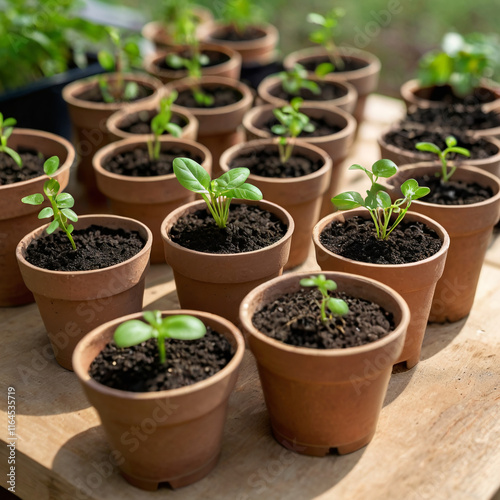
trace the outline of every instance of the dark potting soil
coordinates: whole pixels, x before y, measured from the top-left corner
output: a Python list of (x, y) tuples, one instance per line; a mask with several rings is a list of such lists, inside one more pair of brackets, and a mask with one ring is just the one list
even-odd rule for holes
[(32, 178), (40, 176), (44, 174), (43, 165), (45, 158), (42, 154), (34, 150), (21, 148), (18, 148), (17, 151), (21, 158), (22, 162), (22, 166), (20, 169), (12, 158), (6, 153), (0, 153), (0, 185), (5, 185), (28, 180)]
[[(150, 134), (152, 133), (150, 124), (152, 117), (149, 112), (145, 111), (143, 117), (141, 113), (137, 113), (134, 117), (134, 119), (129, 121), (125, 126), (119, 127), (121, 131), (127, 132), (133, 134)], [(173, 113), (170, 122), (177, 125), (181, 127), (185, 127), (187, 125), (187, 121), (178, 114)], [(167, 130), (163, 134), (168, 135)]]
[(150, 160), (147, 149), (137, 148), (133, 150), (120, 153), (110, 158), (103, 166), (104, 169), (115, 174), (136, 177), (147, 177), (167, 175), (173, 173), (173, 159), (180, 157), (187, 157), (199, 163), (203, 160), (201, 157), (179, 147), (175, 147), (165, 151), (161, 151), (158, 160)]
[(112, 340), (94, 360), (91, 365), (89, 371), (90, 376), (100, 383), (113, 388), (133, 392), (150, 392), (168, 390), (191, 385), (208, 378), (215, 374), (227, 365), (234, 355), (232, 346), (224, 336), (207, 327), (207, 333), (200, 339), (188, 341), (170, 339), (166, 339), (166, 364), (161, 364), (159, 360), (157, 343), (156, 339), (151, 339), (138, 345), (127, 348), (118, 348)]
[(208, 210), (203, 209), (187, 215), (179, 219), (170, 231), (171, 240), (184, 247), (200, 252), (222, 254), (249, 252), (272, 245), (285, 235), (287, 228), (277, 216), (256, 206), (241, 204), (231, 204), (226, 228), (222, 229), (218, 227)]
[(252, 150), (250, 153), (242, 154), (234, 159), (229, 166), (230, 168), (245, 167), (249, 169), (252, 174), (264, 177), (285, 178), (292, 178), (299, 177), (310, 174), (320, 169), (325, 164), (319, 158), (315, 161), (301, 154), (293, 154), (285, 164), (281, 163), (278, 151)]
[(65, 233), (59, 229), (50, 235), (45, 233), (28, 246), (25, 257), (27, 261), (38, 267), (50, 270), (63, 271), (85, 271), (106, 268), (125, 261), (137, 254), (144, 247), (145, 242), (137, 231), (127, 231), (120, 229), (113, 229), (91, 224), (87, 229), (75, 230), (72, 234), (77, 250), (73, 250), (70, 242)]
[(500, 127), (500, 113), (494, 111), (484, 112), (481, 107), (475, 106), (466, 106), (459, 104), (439, 108), (415, 109), (407, 115), (405, 122), (416, 122), (436, 128), (461, 131), (466, 130), (482, 130)]
[(428, 195), (420, 199), (420, 201), (444, 205), (466, 205), (481, 202), (494, 196), (491, 188), (482, 186), (477, 183), (467, 183), (451, 178), (447, 183), (441, 183), (440, 177), (426, 175), (421, 177), (416, 178), (417, 182), (421, 185), (429, 187), (431, 191)]
[(247, 27), (241, 32), (233, 27), (229, 26), (222, 29), (212, 34), (211, 38), (218, 40), (237, 42), (242, 41), (247, 41), (254, 40), (265, 37), (265, 32), (260, 29), (252, 27)]
[[(202, 50), (202, 54), (207, 56), (210, 61), (206, 64), (201, 67), (203, 68), (212, 67), (226, 62), (230, 59), (228, 55), (222, 52), (211, 50)], [(185, 68), (174, 68), (168, 64), (166, 58), (164, 58), (159, 60), (156, 65), (159, 69), (164, 70), (185, 70)], [(192, 58), (191, 54), (189, 50), (185, 50), (178, 53), (174, 53), (181, 57), (186, 58)]]
[[(335, 68), (334, 72), (339, 72), (354, 71), (368, 66), (368, 64), (357, 59), (346, 56), (340, 56), (344, 64), (343, 68), (337, 67)], [(313, 72), (315, 71), (317, 66), (323, 63), (328, 63), (332, 61), (326, 56), (320, 56), (301, 63), (304, 66), (306, 70)]]
[(344, 88), (329, 82), (317, 82), (320, 89), (320, 93), (316, 94), (307, 89), (300, 89), (299, 93), (294, 95), (284, 91), (282, 87), (278, 86), (269, 93), (275, 97), (289, 101), (295, 97), (300, 96), (302, 99), (310, 101), (325, 101), (337, 99), (345, 96), (348, 92)]
[[(337, 133), (344, 128), (334, 125), (330, 124), (322, 118), (313, 118), (309, 117), (311, 122), (314, 126), (315, 130), (311, 132), (302, 131), (298, 137), (303, 138), (321, 137)], [(261, 129), (275, 135), (272, 131), (272, 127), (277, 124), (279, 124), (279, 121), (273, 117), (261, 126)]]
[(175, 103), (177, 105), (192, 108), (217, 108), (233, 104), (241, 100), (243, 96), (240, 92), (231, 88), (231, 87), (219, 85), (204, 85), (202, 88), (203, 92), (213, 97), (214, 101), (210, 106), (205, 106), (198, 104), (194, 98), (192, 91), (190, 89), (181, 91), (178, 96)]
[[(397, 130), (389, 131), (384, 137), (386, 142), (400, 148), (411, 152), (415, 152), (430, 159), (437, 158), (435, 153), (418, 151), (414, 148), (418, 142), (430, 142), (435, 144), (442, 150), (446, 149), (445, 138), (447, 134), (441, 131), (433, 130), (418, 130), (414, 128), (402, 126)], [(468, 149), (471, 154), (470, 159), (485, 159), (495, 155), (500, 151), (496, 145), (481, 138), (478, 139), (462, 134), (455, 136), (457, 140), (457, 146)], [(467, 163), (468, 157), (454, 153), (450, 153), (447, 157), (448, 160), (452, 160), (458, 163)]]
[(425, 97), (426, 100), (442, 102), (448, 104), (479, 105), (494, 101), (498, 97), (495, 93), (488, 89), (482, 87), (474, 89), (472, 93), (464, 97), (457, 96), (449, 85), (445, 85), (441, 86), (433, 86), (430, 90), (426, 88), (425, 92), (417, 92), (415, 95)]
[(346, 348), (367, 344), (385, 336), (395, 327), (392, 314), (387, 312), (379, 305), (366, 300), (352, 297), (340, 292), (330, 292), (330, 296), (342, 299), (348, 303), (349, 313), (342, 317), (334, 316), (330, 321), (323, 323), (320, 318), (320, 311), (321, 295), (318, 290), (308, 289), (302, 289), (297, 292), (286, 294), (267, 304), (252, 317), (252, 323), (258, 330), (270, 337), (293, 346), (320, 349)]
[[(92, 102), (105, 103), (103, 96), (99, 86), (96, 85), (83, 92), (77, 95), (78, 98), (87, 101)], [(153, 93), (153, 89), (139, 85), (139, 89), (138, 94), (135, 98), (129, 101), (124, 101), (121, 99), (116, 100), (115, 102), (134, 102), (149, 96)]]
[(437, 233), (420, 222), (408, 222), (403, 220), (390, 235), (388, 240), (381, 241), (376, 238), (375, 226), (372, 220), (368, 220), (355, 216), (343, 222), (335, 221), (326, 227), (320, 235), (320, 241), (327, 249), (341, 256), (357, 261), (378, 264), (402, 264), (416, 262), (428, 258), (440, 250), (442, 243)]

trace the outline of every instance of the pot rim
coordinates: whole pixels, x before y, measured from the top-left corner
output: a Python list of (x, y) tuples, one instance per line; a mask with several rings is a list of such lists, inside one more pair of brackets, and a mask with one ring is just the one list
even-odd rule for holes
[(39, 267), (32, 264), (26, 260), (23, 254), (22, 248), (27, 248), (31, 242), (43, 233), (50, 223), (40, 226), (23, 237), (16, 247), (16, 256), (22, 265), (34, 271), (52, 275), (73, 277), (71, 276), (80, 276), (84, 274), (88, 275), (106, 271), (111, 271), (129, 262), (133, 259), (141, 258), (146, 253), (150, 252), (153, 238), (151, 230), (144, 224), (137, 220), (126, 217), (110, 214), (87, 214), (78, 217), (78, 221), (83, 220), (85, 221), (94, 218), (100, 218), (124, 220), (131, 221), (136, 224), (137, 228), (142, 228), (147, 237), (144, 247), (136, 254), (124, 261), (101, 269), (96, 269), (84, 271), (64, 271), (50, 270)]
[(128, 400), (136, 400), (146, 401), (170, 397), (178, 397), (193, 392), (203, 391), (206, 387), (216, 384), (237, 368), (242, 361), (245, 350), (245, 342), (243, 336), (238, 328), (228, 320), (220, 316), (207, 312), (188, 309), (181, 309), (177, 310), (161, 310), (162, 316), (166, 313), (173, 313), (171, 315), (186, 314), (195, 316), (201, 319), (209, 320), (220, 323), (230, 332), (236, 342), (234, 355), (226, 366), (210, 377), (206, 379), (187, 386), (167, 390), (148, 392), (134, 392), (121, 390), (109, 387), (94, 380), (83, 368), (79, 360), (81, 354), (102, 331), (115, 324), (119, 324), (130, 319), (139, 319), (143, 317), (143, 312), (135, 313), (120, 317), (101, 325), (84, 336), (77, 345), (72, 356), (74, 371), (81, 383), (91, 387), (94, 391), (110, 396)]
[[(116, 153), (117, 148), (121, 151), (129, 151), (128, 145), (131, 150), (134, 146), (147, 146), (147, 142), (140, 138), (128, 138), (116, 141), (109, 144), (100, 149), (94, 156), (92, 160), (93, 167), (96, 173), (105, 177), (123, 182), (128, 180), (133, 183), (146, 184), (168, 180), (173, 180), (175, 177), (175, 173), (166, 174), (161, 176), (137, 177), (123, 175), (110, 172), (103, 168), (102, 164), (104, 160)], [(159, 138), (161, 146), (170, 144), (175, 145), (188, 145), (202, 153), (204, 157), (201, 164), (207, 164), (212, 162), (212, 157), (210, 151), (203, 145), (195, 141), (189, 139), (177, 138), (170, 136), (163, 136)]]
[[(401, 335), (400, 329), (408, 326), (410, 319), (410, 311), (406, 302), (400, 294), (383, 283), (367, 277), (343, 272), (321, 270), (316, 272), (312, 271), (304, 271), (288, 273), (261, 284), (248, 293), (241, 302), (239, 315), (240, 321), (248, 332), (259, 340), (274, 348), (295, 354), (325, 358), (337, 358), (366, 352), (383, 347), (392, 342)], [(271, 288), (284, 281), (291, 281), (296, 279), (309, 277), (313, 274), (323, 274), (329, 279), (335, 279), (335, 277), (347, 278), (370, 285), (379, 289), (394, 297), (401, 310), (401, 319), (398, 325), (385, 336), (375, 341), (359, 346), (335, 349), (319, 349), (293, 346), (267, 336), (254, 327), (252, 322), (248, 315), (249, 304), (264, 290)]]
[(329, 250), (320, 242), (320, 235), (324, 230), (333, 220), (348, 214), (353, 216), (360, 215), (367, 215), (366, 220), (370, 218), (368, 210), (364, 208), (356, 208), (350, 210), (338, 211), (326, 216), (322, 219), (314, 226), (312, 236), (314, 244), (327, 254), (346, 262), (354, 262), (361, 267), (393, 269), (406, 269), (419, 266), (441, 258), (448, 250), (450, 245), (450, 237), (447, 231), (440, 223), (425, 215), (416, 212), (408, 211), (406, 215), (411, 215), (413, 219), (422, 222), (428, 227), (436, 231), (442, 242), (441, 248), (434, 254), (424, 259), (414, 262), (402, 264), (380, 264), (363, 262), (344, 257)]

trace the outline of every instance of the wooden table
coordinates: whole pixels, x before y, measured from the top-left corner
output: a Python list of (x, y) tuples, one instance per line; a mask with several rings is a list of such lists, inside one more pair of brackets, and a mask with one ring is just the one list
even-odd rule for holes
[[(101, 500), (172, 499), (283, 500), (328, 499), (487, 500), (500, 488), (500, 336), (498, 332), (500, 293), (500, 240), (494, 239), (488, 252), (473, 310), (467, 318), (454, 324), (430, 325), (426, 334), (420, 363), (412, 370), (392, 376), (375, 438), (367, 447), (349, 455), (318, 458), (297, 455), (281, 447), (272, 437), (254, 362), (250, 354), (246, 352), (236, 389), (231, 397), (221, 456), (217, 467), (209, 476), (194, 485), (175, 491), (165, 488), (151, 494), (131, 487), (119, 474), (94, 409), (87, 402), (73, 373), (60, 368), (51, 357), (51, 350), (36, 305), (0, 310), (2, 337), (0, 377), (2, 383), (0, 447), (1, 485), (6, 488), (7, 449), (7, 386), (14, 386), (17, 398), (17, 423), (16, 492), (22, 499), (47, 500), (97, 499)], [(375, 140), (383, 128), (400, 116), (404, 107), (399, 101), (373, 95), (368, 102), (367, 115), (349, 160), (369, 166), (379, 157)], [(145, 306), (161, 309), (178, 308), (172, 273), (168, 265), (153, 266), (147, 280)], [(348, 172), (345, 184), (359, 184), (359, 172)], [(312, 254), (302, 269), (318, 270)]]

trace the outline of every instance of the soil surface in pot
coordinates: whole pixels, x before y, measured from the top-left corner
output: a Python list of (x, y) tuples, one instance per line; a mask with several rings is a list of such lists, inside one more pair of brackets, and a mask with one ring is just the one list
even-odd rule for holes
[[(213, 50), (201, 50), (202, 54), (208, 56), (208, 63), (203, 65), (202, 68), (212, 67), (226, 62), (230, 59), (228, 55), (222, 52), (217, 51)], [(164, 70), (176, 71), (177, 70), (182, 71), (186, 71), (186, 68), (177, 68), (169, 65), (166, 58), (161, 59), (155, 64), (159, 69)], [(183, 58), (191, 59), (192, 55), (190, 50), (186, 49), (186, 50), (179, 52), (171, 52)]]
[(327, 82), (317, 82), (320, 92), (315, 94), (311, 90), (302, 88), (297, 95), (288, 93), (280, 86), (275, 86), (277, 88), (269, 89), (272, 96), (285, 100), (289, 102), (295, 97), (299, 96), (305, 100), (310, 101), (327, 101), (341, 98), (347, 94), (347, 90), (340, 86)]
[(317, 289), (302, 289), (296, 292), (283, 295), (267, 304), (253, 315), (252, 320), (253, 325), (261, 332), (270, 337), (293, 346), (320, 349), (327, 349), (346, 348), (363, 345), (382, 338), (394, 329), (393, 317), (379, 305), (369, 301), (349, 296), (341, 292), (330, 292), (330, 296), (344, 300), (348, 304), (349, 313), (343, 317), (335, 316), (325, 323), (321, 322), (320, 312), (321, 294)]
[[(440, 131), (424, 130), (424, 131), (409, 127), (402, 126), (397, 130), (391, 131), (384, 135), (384, 139), (387, 143), (408, 151), (415, 153), (432, 160), (436, 158), (436, 153), (417, 151), (415, 145), (419, 142), (430, 142), (435, 144), (442, 150), (446, 149), (445, 137), (448, 135)], [(495, 155), (499, 152), (498, 147), (494, 144), (483, 139), (475, 139), (469, 136), (461, 135), (455, 135), (457, 142), (457, 146), (468, 149), (471, 154), (470, 159), (485, 159)], [(454, 153), (450, 153), (447, 157), (448, 160), (454, 160), (458, 162), (467, 162), (468, 157)]]
[(266, 34), (262, 29), (256, 28), (251, 26), (247, 27), (242, 31), (236, 30), (233, 26), (229, 26), (223, 28), (216, 32), (211, 35), (211, 38), (218, 40), (235, 42), (244, 41), (249, 41), (258, 39), (263, 38)]
[(240, 92), (230, 87), (221, 85), (209, 86), (202, 86), (203, 93), (210, 95), (213, 99), (211, 106), (205, 106), (196, 102), (191, 89), (180, 91), (175, 103), (177, 105), (192, 108), (208, 109), (222, 107), (230, 105), (240, 101), (243, 97)]
[(486, 112), (477, 106), (451, 105), (443, 108), (433, 108), (423, 109), (417, 108), (407, 114), (405, 122), (414, 122), (448, 130), (457, 130), (458, 132), (466, 130), (483, 130), (500, 127), (500, 113), (493, 111)]
[(199, 163), (202, 163), (202, 158), (197, 155), (193, 155), (190, 151), (175, 147), (160, 152), (159, 159), (151, 161), (147, 149), (136, 148), (130, 151), (125, 151), (110, 158), (107, 162), (102, 165), (104, 169), (115, 174), (136, 177), (146, 177), (167, 175), (173, 173), (173, 159), (180, 157), (187, 157)]
[[(313, 118), (309, 117), (309, 121), (315, 127), (314, 131), (310, 132), (303, 131), (299, 134), (298, 138), (305, 138), (322, 137), (334, 134), (340, 132), (343, 128), (336, 125), (332, 125), (325, 120), (321, 118)], [(273, 117), (261, 126), (260, 128), (265, 131), (273, 135), (278, 135), (272, 132), (272, 126), (279, 124), (279, 121)]]
[(320, 235), (320, 242), (330, 251), (344, 257), (352, 260), (376, 264), (405, 264), (423, 260), (437, 253), (442, 246), (442, 242), (437, 233), (420, 222), (408, 222), (403, 220), (390, 235), (388, 240), (377, 240), (374, 221), (355, 216), (343, 222), (335, 221), (327, 226)]
[[(348, 56), (341, 56), (343, 67), (340, 67), (340, 65), (335, 65), (335, 73), (358, 70), (368, 66), (369, 64), (356, 58), (352, 58)], [(332, 61), (326, 56), (319, 56), (317, 57), (308, 59), (307, 61), (301, 62), (299, 61), (307, 70), (313, 72), (316, 70), (317, 66), (323, 63), (329, 63)]]
[(17, 148), (17, 151), (21, 158), (22, 162), (22, 166), (20, 169), (12, 158), (7, 153), (0, 153), (0, 186), (28, 180), (40, 176), (44, 174), (43, 166), (45, 158), (42, 154), (30, 149)]
[(207, 327), (207, 333), (200, 339), (187, 341), (171, 339), (165, 339), (166, 353), (166, 363), (162, 365), (159, 361), (157, 339), (151, 339), (138, 345), (127, 348), (118, 348), (112, 340), (93, 361), (89, 370), (89, 375), (99, 383), (116, 389), (133, 392), (150, 392), (175, 389), (181, 387), (188, 386), (211, 377), (226, 366), (232, 358), (234, 354), (232, 346), (224, 336)]
[[(76, 95), (77, 98), (83, 100), (91, 102), (104, 103), (106, 102), (101, 91), (100, 87), (96, 84), (88, 89), (81, 93)], [(151, 88), (140, 85), (138, 85), (139, 89), (137, 96), (133, 99), (127, 100), (120, 98), (115, 99), (113, 102), (117, 103), (121, 103), (134, 102), (149, 96), (154, 92)]]
[(27, 248), (25, 257), (28, 262), (43, 269), (59, 271), (86, 271), (106, 268), (128, 260), (138, 253), (144, 247), (145, 242), (137, 231), (126, 231), (122, 229), (114, 229), (96, 225), (92, 225), (85, 229), (75, 230), (72, 234), (77, 250), (73, 250), (70, 242), (65, 233), (60, 229), (49, 235), (45, 233), (40, 237), (32, 241)]
[(320, 169), (325, 163), (319, 158), (314, 161), (312, 159), (300, 154), (293, 154), (285, 164), (282, 165), (278, 151), (258, 150), (253, 150), (252, 152), (235, 157), (229, 166), (230, 168), (245, 167), (249, 169), (252, 174), (264, 177), (285, 178), (295, 178), (310, 174)]
[(478, 105), (491, 102), (497, 99), (497, 95), (489, 89), (482, 87), (474, 89), (471, 94), (463, 97), (457, 96), (449, 85), (438, 86), (436, 85), (430, 89), (426, 88), (415, 92), (415, 96), (424, 98), (431, 101), (437, 101), (449, 104)]
[(256, 206), (241, 204), (231, 204), (226, 228), (219, 228), (208, 211), (203, 209), (186, 215), (178, 220), (171, 229), (169, 234), (172, 241), (182, 246), (198, 252), (224, 254), (248, 252), (261, 249), (271, 245), (278, 241), (285, 235), (287, 228), (277, 216)]
[(439, 177), (426, 175), (416, 179), (420, 186), (428, 186), (432, 191), (426, 196), (419, 200), (423, 202), (432, 203), (443, 205), (466, 205), (481, 202), (494, 196), (491, 188), (482, 186), (477, 183), (466, 183), (462, 181), (452, 179), (443, 184)]
[[(153, 116), (148, 111), (144, 112), (144, 117), (142, 117), (140, 113), (135, 114), (133, 118), (125, 125), (118, 128), (121, 130), (133, 134), (151, 134), (152, 132), (150, 123)], [(177, 114), (173, 113), (170, 122), (177, 125), (184, 128), (187, 124), (187, 122), (184, 118)], [(163, 135), (169, 135), (166, 130)]]

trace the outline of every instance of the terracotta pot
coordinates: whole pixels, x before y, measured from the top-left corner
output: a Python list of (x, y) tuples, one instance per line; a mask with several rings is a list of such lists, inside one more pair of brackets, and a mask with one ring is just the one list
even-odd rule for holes
[[(199, 48), (202, 52), (207, 51), (216, 52), (227, 56), (229, 59), (223, 63), (206, 67), (202, 67), (201, 71), (203, 76), (219, 76), (239, 80), (241, 72), (241, 55), (237, 52), (229, 47), (215, 44), (202, 43)], [(162, 69), (159, 65), (169, 53), (179, 53), (184, 50), (184, 46), (177, 46), (169, 49), (163, 49), (162, 51), (151, 54), (146, 57), (144, 63), (144, 67), (146, 71), (159, 79), (164, 83), (168, 83), (172, 81), (188, 77), (188, 73), (186, 69)]]
[(140, 222), (125, 218), (109, 215), (86, 215), (79, 217), (79, 221), (74, 224), (76, 229), (84, 229), (93, 224), (97, 224), (112, 228), (120, 228), (137, 231), (146, 241), (144, 248), (132, 258), (119, 264), (99, 270), (70, 272), (62, 271), (52, 271), (37, 267), (29, 263), (25, 258), (27, 248), (31, 242), (43, 234), (48, 224), (38, 228), (24, 237), (17, 246), (16, 255), (24, 282), (34, 295), (58, 363), (64, 368), (72, 370), (71, 357), (77, 342), (87, 333), (105, 322), (128, 313), (141, 311), (144, 288), (144, 280), (149, 264), (152, 236), (150, 230)]
[[(340, 109), (326, 109), (317, 104), (300, 107), (302, 112), (312, 118), (325, 120), (329, 124), (343, 128), (339, 132), (329, 135), (318, 137), (300, 138), (304, 142), (322, 148), (332, 158), (332, 173), (329, 186), (323, 197), (320, 213), (320, 219), (331, 212), (333, 208), (330, 200), (338, 191), (343, 173), (342, 164), (346, 158), (355, 136), (356, 126), (356, 121), (350, 114)], [(272, 137), (270, 133), (262, 129), (263, 125), (269, 122), (273, 117), (273, 105), (255, 106), (246, 113), (243, 119), (243, 125), (246, 130), (248, 139)]]
[[(454, 322), (466, 316), (471, 310), (482, 265), (494, 226), (499, 219), (500, 209), (500, 179), (487, 172), (474, 167), (462, 166), (453, 174), (453, 179), (468, 182), (476, 182), (483, 186), (490, 186), (495, 196), (483, 202), (467, 205), (439, 205), (418, 200), (412, 203), (412, 210), (432, 218), (444, 227), (450, 236), (450, 248), (442, 277), (437, 284), (430, 312), (429, 321), (441, 323), (447, 321)], [(387, 185), (391, 198), (397, 195), (394, 186), (400, 186), (406, 179), (418, 177), (427, 174), (432, 175), (440, 170), (442, 166), (427, 162), (403, 166)]]
[[(322, 196), (329, 186), (332, 167), (331, 158), (321, 149), (302, 141), (297, 141), (292, 154), (300, 154), (315, 161), (320, 160), (323, 164), (322, 168), (311, 174), (294, 178), (279, 178), (265, 177), (251, 174), (248, 181), (262, 191), (265, 200), (275, 203), (289, 212), (295, 223), (295, 228), (292, 239), (289, 259), (284, 269), (292, 268), (303, 263), (307, 258), (311, 245), (311, 237), (312, 229), (318, 219), (322, 201)], [(222, 154), (220, 162), (222, 170), (226, 172), (234, 159), (244, 154), (255, 152), (256, 155), (263, 151), (275, 151), (278, 155), (278, 139), (262, 139), (234, 146)]]
[[(93, 77), (86, 79), (78, 80), (64, 87), (62, 93), (63, 98), (67, 104), (69, 113), (73, 127), (76, 149), (79, 160), (77, 174), (78, 178), (85, 186), (90, 194), (97, 194), (97, 188), (92, 165), (92, 158), (96, 151), (111, 141), (106, 128), (106, 121), (109, 116), (118, 110), (122, 109), (131, 103), (108, 103), (87, 101), (80, 98), (83, 93), (98, 86), (98, 78)], [(152, 92), (150, 96), (133, 102), (143, 104), (156, 102), (159, 98), (158, 92), (162, 86), (161, 82), (155, 78), (144, 74), (125, 74), (125, 82), (134, 81)], [(116, 80), (116, 74), (107, 74), (108, 80), (112, 81)]]
[(221, 23), (214, 22), (205, 25), (200, 28), (199, 34), (202, 40), (208, 43), (212, 43), (226, 46), (240, 53), (243, 66), (264, 65), (274, 62), (277, 56), (276, 46), (279, 40), (279, 33), (275, 26), (268, 24), (264, 24), (252, 27), (262, 33), (261, 37), (253, 40), (233, 41), (229, 41), (218, 38), (219, 34), (223, 33), (227, 27)]
[(250, 348), (256, 360), (273, 434), (277, 441), (284, 446), (299, 453), (317, 456), (326, 456), (335, 447), (340, 455), (353, 452), (368, 444), (373, 437), (388, 385), (393, 365), (400, 355), (410, 317), (408, 307), (402, 297), (393, 290), (383, 284), (368, 278), (335, 272), (325, 272), (326, 278), (335, 280), (339, 289), (350, 295), (375, 302), (394, 315), (395, 329), (382, 339), (362, 346), (340, 349), (315, 349), (291, 346), (271, 338), (257, 330), (252, 323), (252, 315), (265, 304), (284, 294), (296, 292), (300, 289), (299, 279), (310, 276), (310, 272), (288, 274), (272, 280), (252, 290), (243, 300), (240, 310), (240, 321)]
[[(159, 21), (152, 21), (144, 25), (141, 31), (142, 36), (153, 43), (157, 49), (179, 45), (173, 38), (167, 26), (163, 23)], [(200, 38), (199, 33), (202, 30), (204, 25), (213, 23), (213, 16), (210, 9), (198, 5), (193, 8), (193, 12), (200, 22), (197, 28), (198, 38)]]
[[(317, 83), (324, 81), (336, 87), (345, 94), (341, 97), (330, 100), (304, 100), (301, 112), (306, 105), (321, 106), (327, 108), (331, 108), (335, 111), (338, 107), (351, 114), (356, 106), (357, 98), (357, 92), (354, 86), (346, 81), (332, 81), (321, 79), (313, 75), (309, 75), (308, 79)], [(282, 85), (282, 79), (276, 76), (268, 76), (260, 83), (257, 89), (258, 96), (266, 104), (271, 104), (275, 107), (282, 107), (290, 102), (275, 96), (281, 91)]]
[[(351, 71), (335, 72), (329, 74), (325, 76), (325, 80), (340, 81), (346, 81), (352, 84), (356, 89), (358, 93), (358, 100), (353, 114), (359, 125), (363, 120), (364, 111), (368, 94), (376, 90), (381, 66), (380, 60), (374, 55), (368, 52), (353, 48), (347, 47), (338, 48), (338, 52), (341, 57), (357, 61), (364, 66), (359, 69)], [(312, 47), (293, 52), (284, 58), (284, 66), (286, 70), (292, 69), (296, 63), (304, 64), (313, 62), (317, 60), (324, 62), (328, 56), (326, 50), (321, 47)]]
[[(48, 177), (43, 175), (24, 181), (0, 186), (0, 307), (8, 307), (26, 304), (34, 301), (33, 295), (25, 286), (16, 261), (16, 246), (25, 235), (39, 226), (40, 222), (37, 215), (40, 210), (40, 206), (27, 205), (21, 202), (22, 197), (36, 193), (42, 193), (44, 184)], [(70, 168), (73, 164), (75, 159), (75, 151), (72, 145), (65, 139), (51, 133), (29, 129), (15, 128), (8, 141), (8, 145), (15, 150), (20, 147), (25, 147), (39, 151), (47, 158), (54, 156), (58, 156), (60, 160), (60, 167), (53, 177), (57, 179), (63, 190), (69, 182)]]
[[(417, 150), (407, 150), (394, 145), (386, 140), (388, 134), (394, 131), (400, 130), (400, 126), (396, 125), (381, 136), (377, 140), (381, 153), (381, 158), (386, 158), (394, 161), (397, 165), (401, 165), (415, 163), (423, 161), (429, 161), (430, 156)], [(463, 156), (459, 156), (451, 163), (455, 165), (460, 165), (466, 163), (469, 165), (474, 166), (500, 177), (500, 140), (490, 137), (481, 138), (496, 147), (496, 153), (488, 158), (472, 159)], [(417, 130), (425, 131), (426, 127), (417, 123), (414, 127)], [(471, 133), (471, 141), (475, 141), (474, 137)], [(443, 131), (443, 138), (447, 133)]]
[[(433, 90), (437, 86), (422, 87), (417, 79), (406, 81), (400, 88), (400, 93), (407, 107), (414, 105), (420, 108), (440, 107), (444, 107), (448, 105), (447, 103), (439, 100), (432, 100), (429, 98)], [(496, 100), (477, 105), (487, 109), (496, 106), (500, 103), (500, 91), (488, 85), (482, 85), (474, 90), (474, 95), (479, 96), (487, 92), (497, 95)]]
[[(112, 114), (106, 121), (106, 126), (109, 136), (112, 141), (131, 138), (146, 141), (151, 138), (151, 134), (136, 134), (122, 130), (139, 121), (150, 123), (152, 118), (159, 112), (159, 107), (157, 103), (152, 103), (147, 105), (141, 104), (128, 106)], [(198, 132), (198, 120), (188, 111), (172, 104), (172, 115), (180, 117), (186, 123), (182, 128), (181, 138), (196, 141)], [(170, 136), (168, 133), (164, 135)]]
[(207, 311), (222, 316), (235, 323), (238, 319), (238, 310), (240, 302), (247, 293), (258, 285), (281, 274), (288, 260), (292, 235), (294, 230), (294, 222), (290, 214), (276, 204), (266, 201), (255, 202), (244, 200), (246, 204), (255, 205), (274, 214), (281, 219), (288, 229), (284, 237), (274, 244), (256, 251), (230, 254), (215, 254), (199, 252), (182, 247), (170, 239), (170, 230), (179, 218), (187, 214), (202, 209), (206, 206), (204, 201), (196, 201), (179, 208), (168, 215), (163, 222), (161, 229), (167, 263), (172, 267), (180, 306), (184, 308)]
[(394, 363), (405, 363), (408, 370), (418, 363), (431, 305), (432, 299), (436, 285), (443, 272), (450, 241), (448, 234), (442, 226), (430, 218), (414, 212), (407, 212), (404, 221), (419, 221), (435, 231), (439, 236), (442, 242), (442, 247), (437, 253), (426, 259), (414, 263), (391, 265), (374, 264), (352, 260), (336, 254), (327, 249), (320, 241), (320, 236), (327, 226), (334, 221), (342, 221), (357, 216), (370, 219), (367, 209), (360, 208), (343, 212), (337, 212), (322, 219), (313, 230), (313, 240), (316, 252), (316, 259), (322, 270), (346, 272), (363, 276), (377, 280), (385, 284), (401, 294), (407, 303), (411, 313), (411, 320), (407, 333), (403, 351)]
[[(162, 221), (171, 212), (178, 207), (195, 200), (195, 194), (180, 185), (174, 173), (166, 175), (150, 177), (134, 177), (112, 173), (103, 168), (103, 164), (115, 155), (138, 148), (147, 149), (146, 143), (139, 139), (125, 139), (108, 145), (98, 151), (94, 157), (93, 163), (99, 190), (109, 199), (112, 213), (138, 220), (148, 226), (154, 236), (151, 251), (151, 264), (164, 263), (164, 252), (160, 229)], [(201, 165), (211, 174), (211, 155), (207, 148), (193, 141), (178, 139), (170, 137), (160, 138), (162, 152), (174, 148), (181, 148), (188, 151), (192, 154), (202, 158)]]
[[(82, 339), (75, 349), (73, 360), (75, 371), (89, 401), (96, 409), (112, 449), (117, 450), (121, 459), (120, 471), (127, 481), (138, 488), (153, 491), (157, 489), (159, 483), (167, 482), (174, 488), (185, 486), (201, 479), (215, 467), (220, 453), (223, 429), (227, 414), (228, 398), (235, 385), (245, 348), (243, 337), (235, 326), (223, 318), (207, 313), (189, 310), (163, 311), (163, 317), (178, 314), (187, 314), (196, 316), (213, 329), (228, 339), (235, 351), (234, 356), (224, 368), (208, 379), (182, 388), (153, 392), (141, 393), (118, 390), (102, 385), (90, 377), (88, 373), (91, 363), (112, 338), (115, 328), (125, 320), (141, 318), (142, 314), (134, 314), (116, 319), (98, 327)], [(141, 428), (148, 439), (134, 442), (136, 438), (124, 439), (133, 429)]]
[(239, 128), (242, 122), (245, 112), (249, 110), (252, 104), (253, 96), (249, 87), (242, 83), (231, 79), (220, 77), (202, 77), (199, 82), (187, 78), (169, 83), (165, 87), (167, 92), (174, 89), (180, 92), (191, 89), (198, 84), (203, 88), (211, 88), (221, 86), (226, 86), (236, 90), (242, 94), (242, 99), (233, 104), (216, 108), (186, 108), (179, 105), (179, 109), (186, 109), (198, 119), (199, 124), (198, 141), (207, 147), (211, 153), (213, 162), (212, 166), (213, 176), (218, 177), (221, 172), (219, 165), (220, 156), (228, 148), (244, 140), (244, 134)]

